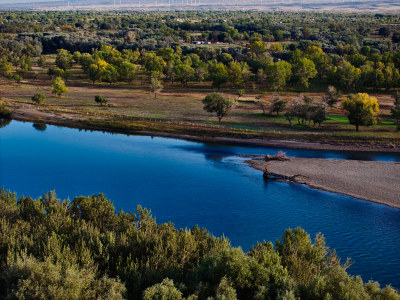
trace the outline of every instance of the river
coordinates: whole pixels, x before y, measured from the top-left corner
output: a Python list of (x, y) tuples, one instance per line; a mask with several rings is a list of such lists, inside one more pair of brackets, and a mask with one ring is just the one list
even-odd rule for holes
[(400, 288), (400, 210), (342, 195), (311, 189), (303, 185), (278, 182), (264, 182), (260, 171), (250, 168), (238, 154), (274, 154), (281, 149), (291, 156), (348, 159), (400, 161), (400, 154), (359, 153), (232, 146), (200, 143), (177, 139), (105, 133), (50, 126), (44, 127), (16, 121), (12, 122), (0, 130), (0, 185), (20, 195), (40, 196), (46, 192), (55, 189), (59, 198), (63, 198), (100, 193), (106, 194), (118, 210), (134, 211), (138, 204), (151, 209), (158, 222), (172, 221), (176, 227), (192, 228), (195, 224), (206, 228), (216, 236), (226, 235), (234, 246), (240, 246), (246, 251), (258, 241), (269, 240), (275, 242), (287, 227), (303, 227), (313, 238), (319, 231), (325, 235), (328, 246), (335, 249), (344, 262), (350, 256), (354, 263), (349, 269), (350, 274), (360, 274), (365, 282), (371, 279)]

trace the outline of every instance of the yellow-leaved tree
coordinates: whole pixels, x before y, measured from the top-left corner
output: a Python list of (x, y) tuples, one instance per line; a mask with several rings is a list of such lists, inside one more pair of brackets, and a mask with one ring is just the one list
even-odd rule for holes
[(356, 126), (356, 131), (359, 131), (359, 126), (368, 126), (375, 125), (377, 121), (375, 117), (379, 111), (379, 107), (378, 100), (374, 97), (370, 96), (366, 93), (360, 93), (356, 94), (352, 94), (342, 100), (342, 108), (348, 112), (349, 123)]
[(60, 78), (62, 77), (56, 77), (52, 82), (52, 93), (53, 93), (61, 97), (61, 94), (70, 92), (69, 91), (68, 88), (66, 88), (64, 81)]

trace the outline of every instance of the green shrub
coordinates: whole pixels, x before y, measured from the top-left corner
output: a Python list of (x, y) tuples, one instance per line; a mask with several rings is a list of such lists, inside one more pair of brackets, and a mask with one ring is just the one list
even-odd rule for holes
[(3, 118), (9, 118), (12, 112), (12, 110), (6, 106), (6, 104), (2, 101), (0, 101), (0, 117)]
[(43, 94), (37, 93), (31, 98), (33, 100), (31, 101), (38, 105), (43, 104), (46, 98), (47, 97)]
[(108, 100), (104, 97), (100, 95), (96, 95), (95, 98), (95, 102), (100, 104), (102, 106), (106, 104), (107, 104)]

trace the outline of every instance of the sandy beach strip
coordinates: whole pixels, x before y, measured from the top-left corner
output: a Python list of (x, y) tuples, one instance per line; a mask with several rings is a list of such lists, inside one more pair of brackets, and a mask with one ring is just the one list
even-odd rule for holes
[(268, 172), (290, 177), (296, 175), (294, 181), (300, 183), (305, 184), (309, 187), (337, 193), (345, 194), (357, 198), (383, 204), (397, 208), (400, 208), (400, 163), (390, 162), (326, 159), (308, 158), (291, 158), (287, 161), (269, 161), (249, 160), (249, 164), (258, 169), (264, 171), (267, 166)]

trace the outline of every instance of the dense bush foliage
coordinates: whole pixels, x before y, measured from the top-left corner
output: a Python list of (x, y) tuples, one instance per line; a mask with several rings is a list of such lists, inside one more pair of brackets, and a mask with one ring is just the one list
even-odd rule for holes
[(95, 99), (95, 102), (101, 105), (101, 106), (107, 104), (108, 100), (104, 97), (100, 95), (96, 95), (94, 99)]
[(67, 200), (61, 201), (51, 192), (36, 200), (26, 197), (18, 197), (11, 193), (0, 189), (0, 296), (9, 299), (123, 299), (299, 299), (400, 299), (399, 294), (390, 287), (380, 288), (378, 284), (371, 282), (364, 284), (360, 277), (349, 276), (346, 272), (347, 263), (342, 265), (337, 256), (326, 247), (323, 236), (318, 234), (313, 243), (309, 235), (300, 228), (286, 230), (276, 247), (270, 242), (259, 243), (246, 254), (239, 248), (233, 248), (225, 238), (215, 238), (204, 229), (197, 227), (190, 229), (175, 229), (172, 223), (157, 224), (149, 211), (138, 206), (136, 214), (115, 211), (113, 204), (102, 194), (85, 197), (76, 197), (71, 203)]
[(36, 93), (31, 99), (33, 103), (37, 104), (38, 105), (43, 104), (46, 99), (46, 96), (45, 95), (40, 93)]

